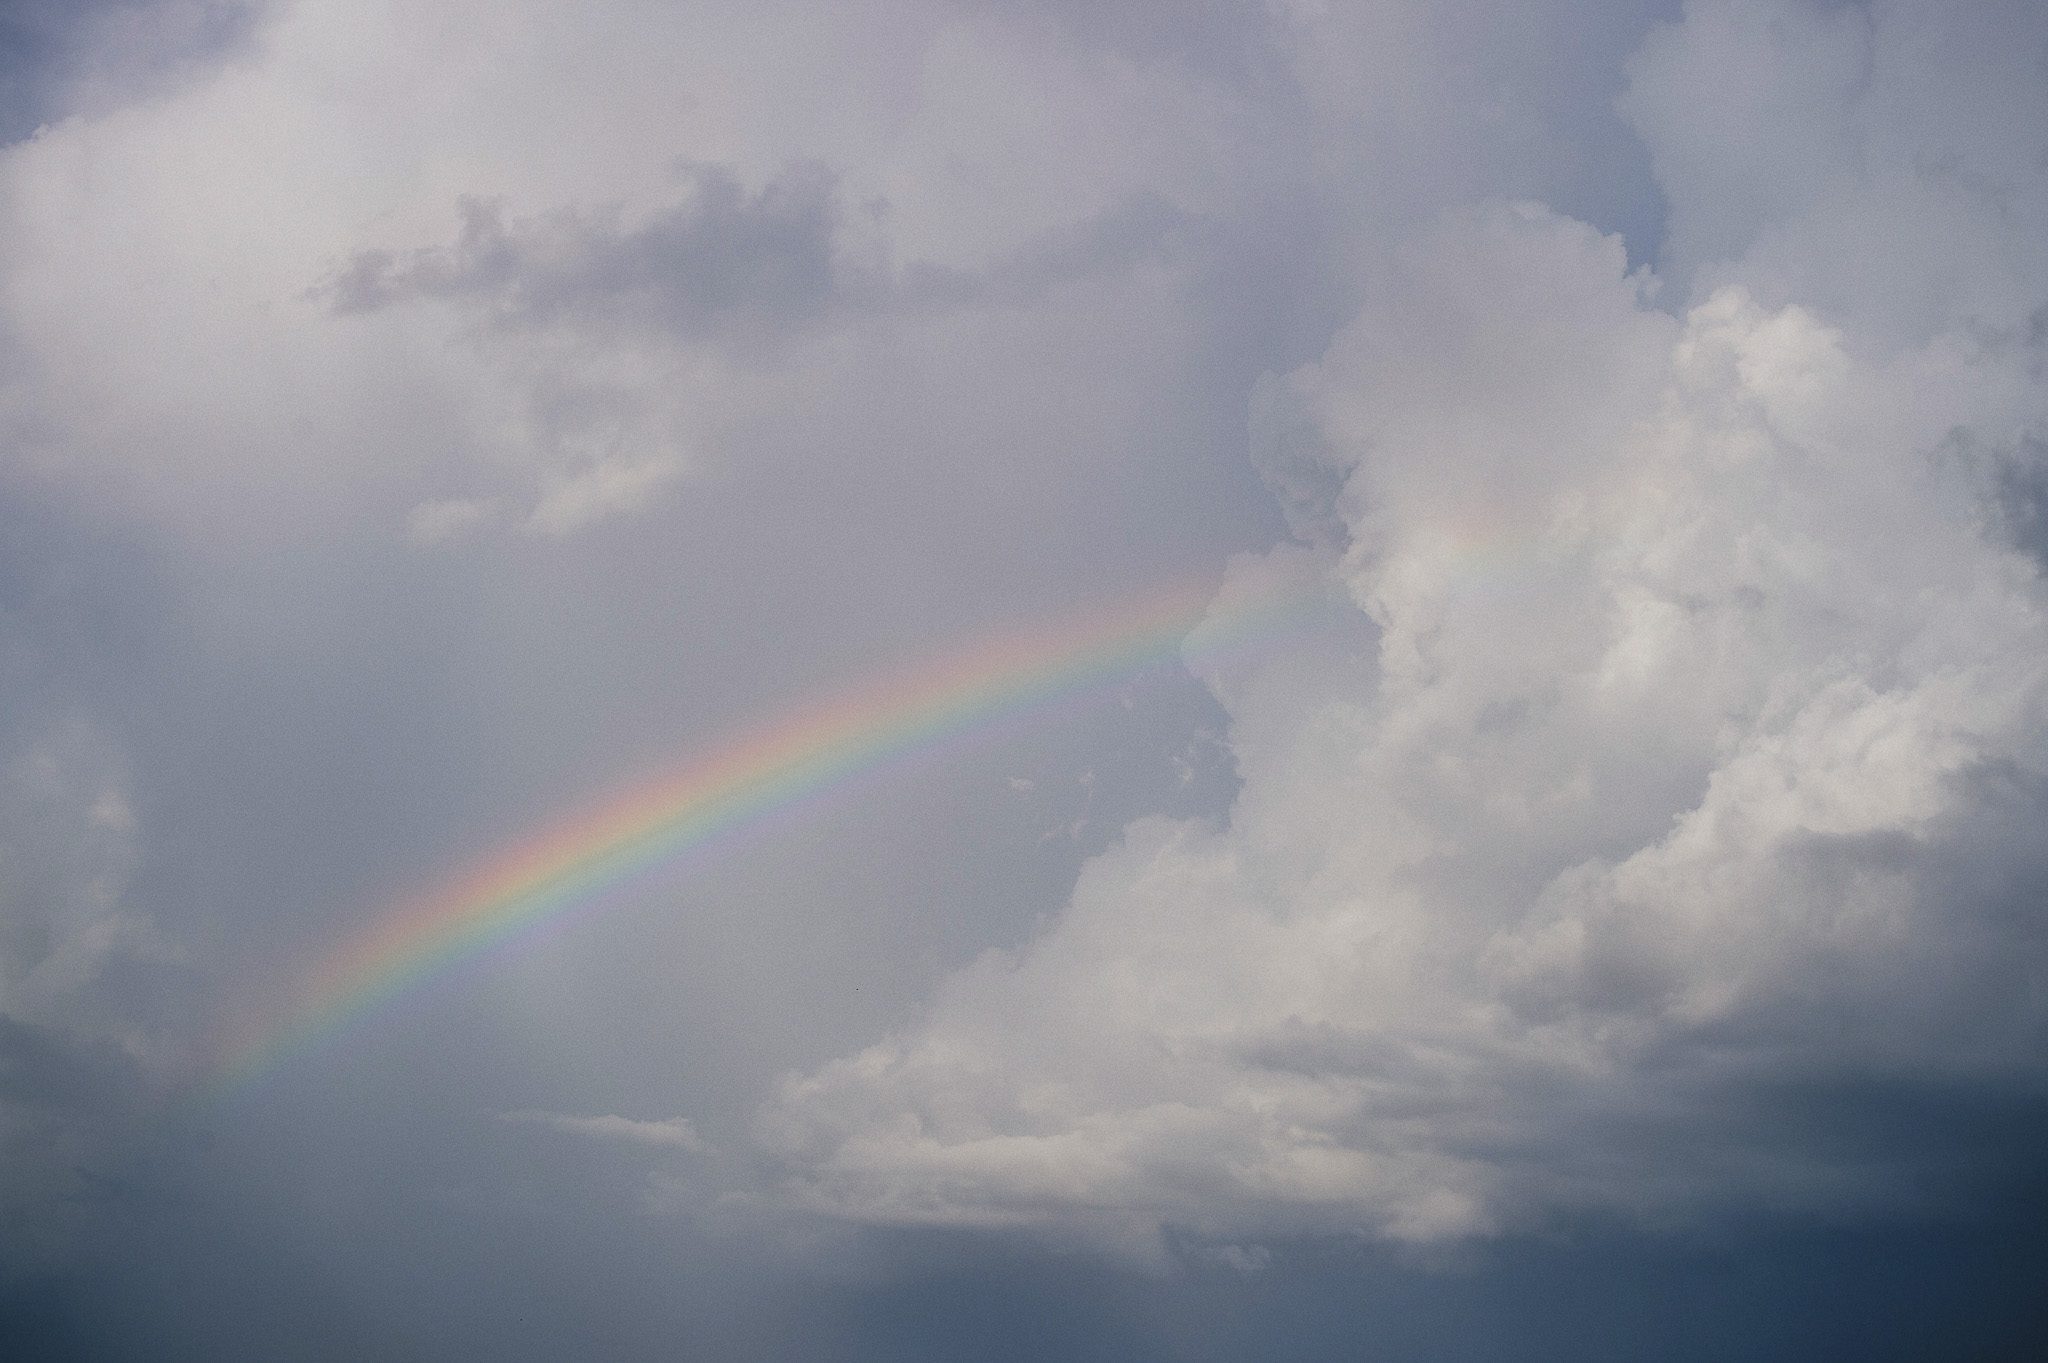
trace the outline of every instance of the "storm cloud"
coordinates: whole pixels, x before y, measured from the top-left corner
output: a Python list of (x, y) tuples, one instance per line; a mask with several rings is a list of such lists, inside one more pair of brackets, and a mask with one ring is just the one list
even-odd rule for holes
[[(2033, 6), (1735, 0), (1511, 6), (868, 0), (855, 4), (124, 3), (13, 7), (0, 36), (0, 1163), (0, 1341), (53, 1358), (426, 1357), (1208, 1358), (1449, 1357), (1910, 1357), (2039, 1345), (2041, 1147), (2048, 1117), (2048, 24)], [(1213, 601), (1175, 668), (1134, 674), (840, 785), (666, 878), (436, 971), (237, 1076), (219, 1057), (386, 915), (747, 729), (1006, 632), (1192, 581)], [(1318, 602), (1313, 623), (1222, 649), (1253, 602)]]

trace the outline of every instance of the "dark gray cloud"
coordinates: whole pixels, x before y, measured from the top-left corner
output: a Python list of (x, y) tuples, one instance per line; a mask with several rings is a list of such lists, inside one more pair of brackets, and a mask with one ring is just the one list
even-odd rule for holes
[(2048, 445), (2037, 439), (2027, 438), (2011, 454), (1995, 459), (1993, 501), (2010, 541), (2048, 567)]
[(121, 102), (141, 98), (192, 77), (239, 48), (250, 37), (262, 8), (258, 0), (11, 0), (0, 12), (0, 143), (26, 136), (45, 124), (79, 112), (100, 112)]
[[(833, 315), (956, 307), (1024, 307), (1059, 285), (1120, 276), (1166, 249), (1189, 217), (1162, 198), (1149, 194), (1044, 234), (972, 270), (914, 260), (898, 269), (863, 254), (840, 230), (849, 212), (836, 177), (822, 164), (788, 168), (752, 194), (727, 167), (690, 167), (681, 173), (689, 188), (678, 206), (644, 223), (626, 224), (619, 209), (586, 212), (570, 209), (506, 225), (501, 205), (469, 198), (458, 204), (463, 226), (456, 244), (399, 254), (378, 248), (357, 253), (319, 293), (338, 314), (360, 313), (415, 300), (445, 300), (480, 309), (495, 327), (532, 327), (558, 323), (604, 328), (633, 324), (695, 341), (714, 336), (761, 338)], [(887, 204), (877, 201), (864, 209), (871, 216), (885, 216)]]
[(81, 1234), (112, 1206), (133, 1195), (128, 1180), (134, 1141), (148, 1114), (148, 1085), (126, 1056), (109, 1044), (78, 1040), (59, 1030), (0, 1016), (0, 1168), (6, 1172), (0, 1190), (10, 1228), (4, 1268), (10, 1279), (62, 1271), (74, 1265)]
[(818, 316), (835, 300), (834, 229), (839, 212), (834, 177), (821, 165), (792, 168), (751, 196), (730, 172), (713, 166), (685, 171), (690, 190), (682, 206), (648, 224), (627, 227), (614, 211), (587, 215), (570, 209), (507, 229), (500, 205), (474, 199), (461, 201), (462, 233), (453, 247), (423, 249), (400, 257), (388, 251), (359, 252), (325, 291), (336, 311), (346, 315), (416, 298), (441, 298), (483, 303), (499, 324), (543, 324), (575, 313), (623, 316), (693, 334), (724, 325), (786, 326)]

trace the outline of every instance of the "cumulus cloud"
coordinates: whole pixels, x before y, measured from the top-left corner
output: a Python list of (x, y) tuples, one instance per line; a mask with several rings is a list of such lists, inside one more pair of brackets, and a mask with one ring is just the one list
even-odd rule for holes
[[(1295, 0), (303, 1), (264, 7), (102, 0), (14, 8), (38, 30), (0, 166), (0, 1221), (0, 1259), (99, 1208), (108, 1286), (80, 1288), (80, 1314), (132, 1322), (141, 1355), (278, 1356), (363, 1329), (361, 1353), (445, 1352), (450, 1338), (543, 1357), (590, 1321), (635, 1335), (613, 1352), (749, 1348), (658, 1313), (835, 1300), (692, 1229), (713, 1200), (772, 1236), (790, 1205), (860, 1222), (1050, 1228), (1166, 1247), (1222, 1297), (1307, 1283), (1297, 1230), (1439, 1242), (1586, 1213), (1656, 1223), (1754, 1208), (1848, 1210), (1974, 1198), (2042, 1127), (2042, 571), (2048, 559), (2038, 7), (1700, 3), (1641, 42), (1663, 0), (1456, 6)], [(744, 722), (901, 656), (1225, 564), (1219, 602), (1320, 593), (1341, 623), (1073, 722), (893, 774), (886, 797), (849, 799), (294, 1055), (226, 1101), (137, 1118), (187, 1039), (352, 936), (378, 904)], [(858, 1236), (944, 1259), (1009, 1251), (977, 1236)], [(619, 1232), (652, 1163), (652, 1204), (688, 1214)], [(762, 1355), (916, 1354), (867, 1337)], [(508, 1111), (547, 1091), (598, 1094), (585, 1113)], [(736, 1153), (755, 1117), (779, 1207)]]
[[(1370, 650), (1322, 649), (1207, 678), (1229, 712), (1243, 786), (1227, 828), (1146, 820), (1086, 869), (1062, 918), (1032, 942), (954, 975), (921, 1025), (786, 1082), (759, 1120), (796, 1203), (860, 1220), (1127, 1230), (1169, 1223), (1210, 1235), (1348, 1228), (1419, 1242), (1504, 1230), (1571, 1213), (1662, 1219), (1751, 1209), (1895, 1207), (1958, 1194), (1954, 1179), (2021, 1158), (1896, 1117), (1945, 1103), (2039, 1104), (2048, 1034), (2048, 856), (2034, 832), (2048, 811), (2048, 627), (2029, 488), (2048, 411), (2039, 344), (2041, 119), (1918, 126), (1907, 111), (1980, 81), (1973, 22), (1910, 7), (1816, 13), (1741, 3), (1695, 5), (1639, 58), (1629, 102), (1672, 196), (1679, 260), (1698, 262), (1694, 300), (1674, 317), (1616, 239), (1530, 204), (1452, 213), (1381, 264), (1363, 310), (1316, 363), (1262, 385), (1253, 411), (1259, 461), (1306, 543), (1236, 563), (1225, 596), (1277, 575), (1328, 585), (1373, 623)], [(1843, 215), (1905, 231), (1845, 260), (1826, 250)], [(1705, 88), (1738, 88), (1756, 109), (1724, 122), (1698, 116)], [(2012, 112), (2039, 86), (2017, 76), (1974, 101)], [(1766, 133), (1787, 116), (1803, 130), (1781, 146)]]

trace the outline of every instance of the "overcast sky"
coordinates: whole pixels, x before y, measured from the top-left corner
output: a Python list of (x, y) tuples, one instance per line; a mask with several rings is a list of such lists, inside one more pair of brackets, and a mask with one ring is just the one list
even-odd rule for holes
[[(0, 1353), (57, 1360), (1959, 1359), (2048, 1347), (2048, 334), (2048, 10), (2026, 2), (1203, 0), (7, 0), (0, 18)], [(229, 1083), (220, 1038), (291, 1005), (321, 961), (447, 878), (762, 723), (988, 639), (1191, 583), (1211, 605), (1183, 654), (866, 772), (629, 892), (423, 977)], [(1214, 648), (1259, 601), (1316, 601), (1307, 623)]]

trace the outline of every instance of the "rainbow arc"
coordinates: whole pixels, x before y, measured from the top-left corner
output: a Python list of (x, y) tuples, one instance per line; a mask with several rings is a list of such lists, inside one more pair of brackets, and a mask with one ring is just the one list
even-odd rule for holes
[(1015, 717), (1127, 682), (1151, 669), (1220, 654), (1299, 628), (1314, 616), (1320, 597), (1271, 599), (1221, 615), (1207, 612), (1210, 589), (1182, 589), (1123, 603), (1074, 619), (1017, 629), (803, 706), (741, 732), (660, 776), (622, 790), (583, 813), (540, 830), (424, 894), (401, 901), (317, 962), (295, 985), (287, 1005), (221, 1046), (211, 1090), (231, 1089), (349, 1022), (506, 943), (612, 904), (687, 866), (748, 828), (871, 771)]

